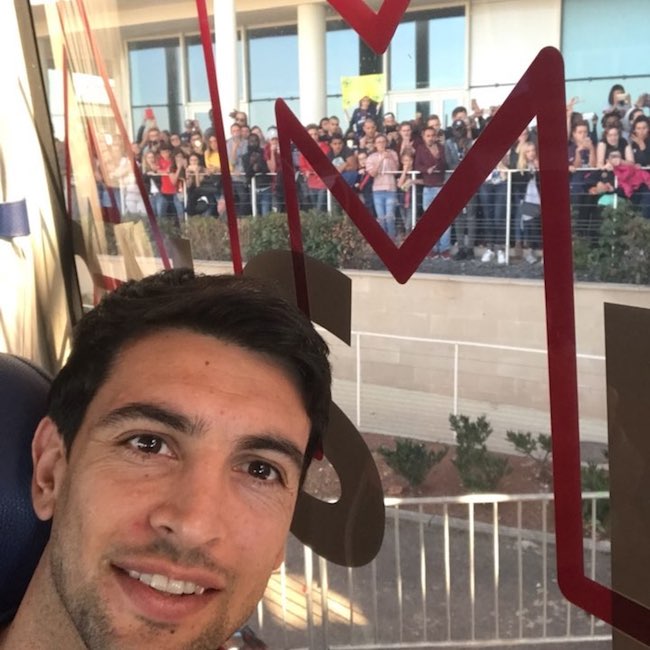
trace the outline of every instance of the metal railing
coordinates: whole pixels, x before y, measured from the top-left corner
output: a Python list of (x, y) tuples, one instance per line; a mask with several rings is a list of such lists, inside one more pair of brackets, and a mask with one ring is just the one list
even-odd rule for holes
[[(513, 176), (519, 172), (515, 169), (502, 170), (506, 177), (503, 183), (505, 187), (505, 196), (501, 205), (505, 210), (505, 214), (501, 228), (503, 232), (497, 239), (502, 243), (506, 263), (509, 263), (513, 232), (519, 232), (513, 225), (513, 209), (516, 213), (517, 207), (513, 193)], [(418, 183), (419, 172), (413, 170), (407, 173), (411, 181), (409, 188), (408, 223), (404, 224), (408, 232), (413, 229), (422, 211), (422, 206), (419, 197), (418, 187), (422, 186)], [(257, 204), (258, 184), (259, 177), (276, 177), (276, 173), (269, 172), (265, 174), (257, 174), (251, 178), (248, 187), (251, 213), (253, 217), (259, 217)], [(572, 197), (572, 207), (578, 211), (584, 207), (594, 211), (598, 209), (595, 199), (589, 203), (581, 203), (580, 197)], [(121, 211), (125, 213), (126, 209), (124, 197), (126, 196), (129, 183), (127, 179), (122, 178), (119, 182)], [(183, 204), (187, 210), (188, 193), (184, 179), (178, 179), (179, 191)], [(334, 202), (331, 192), (327, 190), (326, 211), (331, 214), (333, 210)], [(480, 234), (482, 228), (489, 228), (484, 214), (483, 219), (476, 222), (477, 230)], [(576, 169), (573, 174), (593, 172), (600, 168), (584, 168)], [(200, 172), (199, 177), (220, 177), (219, 173)], [(615, 208), (619, 200), (618, 194), (614, 194), (612, 203)], [(496, 203), (483, 206), (480, 202), (476, 205), (482, 205), (483, 209), (496, 206)], [(579, 223), (579, 217), (576, 221), (576, 228), (581, 229), (585, 225)], [(386, 172), (397, 176), (401, 175), (402, 171)], [(567, 170), (567, 184), (571, 175)], [(615, 177), (615, 187), (619, 186)], [(447, 171), (446, 178), (452, 173)], [(154, 174), (160, 176), (169, 174)]]
[[(278, 574), (271, 579), (265, 596), (251, 622), (271, 648), (290, 650), (380, 650), (416, 648), (519, 647), (536, 644), (590, 643), (589, 648), (600, 647), (612, 638), (608, 626), (569, 604), (558, 591), (553, 554), (552, 494), (496, 494), (386, 500), (387, 516), (385, 540), (378, 557), (367, 567), (352, 569), (339, 567), (315, 556), (311, 550), (294, 541)], [(585, 541), (585, 568), (589, 578), (608, 584), (610, 579), (609, 541), (600, 541), (596, 513), (598, 503), (609, 498), (605, 492), (583, 494), (592, 516)]]
[[(350, 348), (324, 331), (332, 352), (335, 400), (360, 430), (446, 442), (454, 442), (448, 423), (449, 413), (473, 416), (485, 414), (496, 432), (489, 442), (496, 451), (512, 452), (512, 448), (505, 440), (506, 429), (549, 432), (548, 403), (535, 396), (544, 393), (547, 380), (546, 349), (469, 341), (354, 331)], [(577, 353), (581, 398), (589, 415), (581, 418), (581, 429), (591, 441), (606, 443), (605, 384), (605, 357), (601, 355)]]

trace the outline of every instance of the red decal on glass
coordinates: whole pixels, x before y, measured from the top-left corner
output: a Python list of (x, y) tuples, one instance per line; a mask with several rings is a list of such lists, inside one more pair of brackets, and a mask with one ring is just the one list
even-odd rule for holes
[[(291, 141), (295, 144), (362, 233), (398, 282), (405, 284), (434, 245), (531, 120), (537, 116), (539, 146), (544, 259), (544, 269), (551, 419), (553, 445), (558, 584), (568, 600), (642, 642), (650, 645), (650, 611), (638, 603), (585, 576), (583, 556), (578, 405), (571, 227), (566, 146), (565, 84), (562, 57), (555, 48), (544, 48), (536, 58), (400, 248), (391, 241), (303, 127), (284, 101), (278, 99), (276, 107), (292, 251), (297, 259), (303, 254), (298, 204), (291, 152)], [(295, 268), (296, 280), (300, 282), (300, 268)]]
[(372, 49), (378, 54), (382, 54), (386, 51), (399, 23), (411, 0), (384, 0), (381, 9), (376, 13), (368, 6), (364, 0), (328, 0), (329, 3), (359, 35), (366, 43)]
[(199, 20), (200, 32), (211, 102), (212, 113), (213, 117), (212, 121), (217, 139), (218, 149), (221, 166), (222, 184), (225, 200), (231, 250), (234, 271), (237, 275), (242, 273), (242, 260), (232, 182), (223, 123), (221, 117), (221, 107), (215, 63), (213, 53), (207, 9), (205, 0), (196, 0), (197, 11)]

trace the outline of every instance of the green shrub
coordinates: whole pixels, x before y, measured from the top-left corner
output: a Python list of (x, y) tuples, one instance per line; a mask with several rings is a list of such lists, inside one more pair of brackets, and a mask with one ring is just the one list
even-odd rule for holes
[[(208, 216), (198, 215), (189, 217), (187, 223), (182, 225), (180, 234), (190, 240), (193, 255), (194, 259), (228, 261), (232, 259), (231, 254), (230, 237), (227, 222)], [(240, 231), (240, 242), (242, 237)]]
[(537, 475), (539, 479), (545, 482), (549, 482), (552, 478), (550, 468), (550, 459), (552, 451), (551, 435), (540, 433), (535, 438), (531, 432), (512, 431), (508, 429), (506, 436), (509, 442), (514, 446), (517, 451), (533, 460), (537, 466)]
[(340, 268), (349, 269), (361, 269), (359, 270), (372, 269), (376, 270), (384, 268), (382, 263), (364, 236), (351, 219), (347, 216), (343, 216), (335, 227), (333, 233), (334, 236), (340, 244)]
[(455, 431), (457, 445), (455, 457), (452, 461), (458, 470), (463, 484), (467, 489), (474, 491), (491, 491), (495, 489), (502, 478), (509, 471), (507, 459), (492, 454), (487, 449), (486, 441), (493, 432), (489, 423), (484, 415), (478, 417), (474, 423), (469, 417), (462, 415), (458, 416), (450, 415), (449, 420), (451, 427)]
[(416, 487), (422, 484), (432, 467), (439, 463), (444, 457), (448, 450), (447, 446), (437, 452), (431, 450), (427, 452), (425, 444), (408, 439), (399, 439), (395, 438), (396, 448), (392, 450), (380, 445), (378, 451), (392, 469), (405, 478), (412, 487)]
[(640, 216), (638, 210), (628, 202), (622, 200), (617, 207), (608, 207), (603, 210), (598, 242), (590, 252), (587, 264), (592, 269), (596, 280), (623, 282), (637, 284), (650, 284), (650, 221)]
[(342, 217), (311, 211), (301, 215), (301, 220), (304, 248), (306, 254), (336, 268), (340, 267), (341, 257), (341, 243), (337, 235), (337, 228), (342, 221)]

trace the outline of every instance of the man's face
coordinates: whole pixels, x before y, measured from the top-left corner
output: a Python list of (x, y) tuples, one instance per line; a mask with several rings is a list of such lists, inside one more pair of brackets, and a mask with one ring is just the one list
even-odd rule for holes
[(51, 495), (40, 494), (35, 478), (34, 502), (40, 516), (54, 515), (52, 534), (47, 551), (58, 610), (65, 621), (72, 621), (88, 649), (215, 649), (247, 619), (263, 593), (270, 574), (281, 563), (299, 486), (302, 459), (311, 426), (298, 391), (284, 370), (260, 355), (204, 335), (175, 329), (153, 334), (124, 348), (90, 405), (67, 460), (46, 452), (34, 463), (37, 478), (49, 469), (56, 478)]
[(427, 125), (427, 126), (432, 128), (436, 131), (438, 131), (441, 127), (441, 123), (439, 118), (433, 118), (428, 120)]
[(231, 124), (230, 132), (233, 139), (239, 139), (241, 136), (241, 127), (237, 124), (233, 124), (232, 126)]
[(432, 146), (434, 142), (435, 136), (435, 132), (432, 128), (428, 128), (423, 131), (422, 137), (424, 142), (426, 146)]

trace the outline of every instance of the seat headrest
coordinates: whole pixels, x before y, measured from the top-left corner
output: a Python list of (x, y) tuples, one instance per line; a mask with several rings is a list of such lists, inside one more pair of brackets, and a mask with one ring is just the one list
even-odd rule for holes
[(31, 493), (32, 464), (31, 457), (31, 441), (37, 425), (46, 412), (46, 402), (51, 380), (46, 374), (28, 361), (12, 355), (0, 353), (0, 621), (19, 605), (49, 536), (50, 524), (37, 519), (32, 506)]

